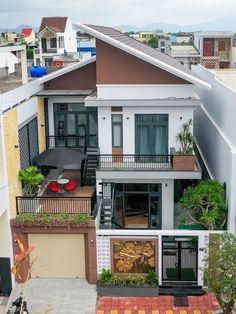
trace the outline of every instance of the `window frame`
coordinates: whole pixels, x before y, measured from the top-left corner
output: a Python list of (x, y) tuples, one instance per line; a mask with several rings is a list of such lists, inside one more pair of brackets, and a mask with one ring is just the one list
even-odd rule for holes
[[(123, 115), (121, 114), (111, 114), (111, 119), (112, 135), (112, 148), (122, 148), (123, 146)], [(116, 126), (120, 126), (120, 145), (115, 145), (114, 142), (114, 127)], [(121, 120), (119, 121), (113, 121), (114, 116), (120, 116), (121, 118)]]

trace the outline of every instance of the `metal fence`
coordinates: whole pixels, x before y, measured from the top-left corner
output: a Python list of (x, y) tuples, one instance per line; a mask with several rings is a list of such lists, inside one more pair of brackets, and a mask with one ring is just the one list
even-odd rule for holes
[(128, 154), (120, 155), (108, 155), (102, 154), (98, 156), (99, 162), (98, 168), (105, 170), (172, 170), (172, 161), (173, 155), (126, 155)]
[(75, 214), (80, 213), (85, 214), (92, 215), (93, 208), (95, 203), (94, 197), (37, 197), (17, 196), (16, 201), (17, 215), (22, 214), (28, 213), (45, 214), (65, 214), (63, 213)]

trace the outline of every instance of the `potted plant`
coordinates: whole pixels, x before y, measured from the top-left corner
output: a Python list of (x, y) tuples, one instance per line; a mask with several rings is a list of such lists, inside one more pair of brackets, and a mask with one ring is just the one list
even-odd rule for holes
[(147, 274), (112, 274), (110, 270), (103, 269), (102, 273), (99, 278), (97, 286), (97, 290), (98, 296), (103, 296), (136, 297), (155, 297), (159, 295), (158, 281), (156, 272), (150, 269)]
[(194, 139), (191, 130), (192, 123), (192, 119), (189, 119), (187, 122), (182, 125), (182, 131), (176, 135), (176, 140), (180, 143), (181, 147), (174, 155), (173, 158), (173, 170), (180, 171), (194, 171), (195, 169), (195, 156), (193, 153), (193, 149)]
[(29, 166), (28, 168), (20, 170), (18, 175), (18, 179), (22, 181), (25, 186), (26, 190), (26, 191), (25, 195), (29, 196), (33, 196), (35, 191), (35, 188), (45, 180), (45, 178), (38, 167), (34, 166)]

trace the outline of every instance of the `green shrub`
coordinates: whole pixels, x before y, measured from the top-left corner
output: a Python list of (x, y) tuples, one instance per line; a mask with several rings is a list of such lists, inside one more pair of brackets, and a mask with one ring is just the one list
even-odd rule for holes
[(124, 286), (156, 286), (158, 282), (156, 272), (152, 270), (149, 270), (147, 274), (116, 274), (112, 275), (111, 271), (108, 269), (103, 269), (98, 281), (100, 283), (107, 286), (111, 285)]
[(109, 269), (105, 270), (107, 269), (103, 269), (101, 274), (99, 278), (99, 282), (105, 285), (110, 285), (112, 281), (112, 275), (110, 270)]
[(66, 224), (68, 227), (82, 224), (86, 224), (89, 221), (90, 217), (86, 214), (70, 214), (66, 213), (62, 214), (42, 214), (28, 213), (24, 213), (26, 214), (21, 214), (16, 216), (15, 222), (19, 225), (31, 225), (33, 224), (47, 226), (51, 226), (59, 224)]

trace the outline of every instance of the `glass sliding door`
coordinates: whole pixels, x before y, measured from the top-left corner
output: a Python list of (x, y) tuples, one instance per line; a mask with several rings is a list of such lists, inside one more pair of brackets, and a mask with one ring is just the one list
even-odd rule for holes
[(92, 107), (86, 108), (83, 103), (62, 103), (58, 104), (54, 103), (54, 116), (55, 134), (56, 138), (54, 139), (56, 146), (64, 146), (74, 148), (97, 147), (98, 143), (97, 111), (97, 108)]
[(150, 126), (146, 125), (137, 125), (136, 132), (137, 132), (136, 137), (136, 154), (141, 155), (149, 155), (151, 154), (150, 135)]
[(161, 199), (160, 195), (150, 193), (149, 196), (149, 225), (151, 229), (161, 229)]
[(161, 184), (157, 183), (150, 184), (144, 183), (131, 183), (123, 184), (117, 183), (115, 189), (115, 217), (116, 221), (122, 228), (133, 229), (161, 229), (162, 222), (161, 221), (161, 194), (162, 188)]
[(167, 125), (153, 125), (153, 154), (158, 155), (164, 155), (168, 153), (168, 148), (167, 146), (168, 142)]
[(147, 114), (143, 115), (135, 115), (136, 131), (136, 155), (142, 154), (147, 155), (164, 155), (168, 154), (168, 114)]

